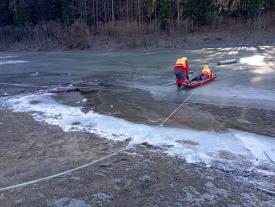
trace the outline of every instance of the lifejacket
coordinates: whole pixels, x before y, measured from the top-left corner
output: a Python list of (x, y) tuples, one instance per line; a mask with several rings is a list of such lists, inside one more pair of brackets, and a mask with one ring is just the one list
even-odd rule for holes
[(188, 59), (185, 57), (183, 57), (179, 59), (178, 58), (175, 65), (174, 66), (175, 68), (180, 67), (185, 68), (189, 66), (187, 66), (188, 62), (187, 64)]
[(205, 65), (202, 70), (201, 73), (204, 74), (209, 75), (207, 76), (212, 77), (213, 73), (212, 70), (207, 66), (209, 65)]

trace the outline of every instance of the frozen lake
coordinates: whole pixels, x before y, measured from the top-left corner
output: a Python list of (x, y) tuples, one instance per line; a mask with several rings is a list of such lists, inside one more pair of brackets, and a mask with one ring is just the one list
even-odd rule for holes
[[(244, 171), (253, 168), (262, 173), (274, 174), (275, 146), (275, 70), (274, 59), (275, 49), (271, 47), (245, 47), (243, 48), (214, 48), (184, 51), (168, 49), (117, 51), (100, 51), (46, 52), (0, 53), (0, 91), (2, 107), (18, 112), (26, 112), (31, 114), (36, 121), (43, 122), (61, 127), (65, 131), (83, 131), (96, 134), (101, 137), (116, 141), (129, 141), (129, 146), (134, 146), (146, 143), (155, 147), (169, 155), (183, 158), (190, 163), (201, 163), (219, 168), (221, 162), (230, 169), (242, 167)], [(177, 91), (174, 84), (173, 64), (176, 59), (182, 56), (187, 56), (192, 70), (196, 73), (204, 64), (208, 64), (217, 75), (217, 79), (208, 85), (191, 90)], [(238, 63), (225, 66), (217, 66), (217, 61), (237, 58)], [(166, 120), (169, 115), (189, 97), (188, 101), (174, 114)]]

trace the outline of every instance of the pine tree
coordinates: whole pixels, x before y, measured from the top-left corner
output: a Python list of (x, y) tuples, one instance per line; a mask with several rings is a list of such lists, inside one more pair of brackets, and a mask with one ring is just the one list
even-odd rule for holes
[(260, 12), (262, 8), (263, 2), (262, 0), (241, 0), (240, 3), (240, 8), (243, 13), (242, 14), (245, 18), (250, 19), (252, 19), (259, 15)]
[(183, 10), (183, 16), (184, 18), (189, 17), (195, 23), (199, 25), (203, 25), (213, 23), (216, 18), (218, 14), (218, 8), (213, 0), (189, 0), (187, 4), (185, 6)]
[(63, 21), (66, 25), (70, 25), (72, 22), (72, 0), (61, 0), (61, 11), (62, 23)]
[(30, 14), (28, 6), (25, 0), (10, 0), (10, 8), (13, 12), (14, 23), (19, 26), (27, 26), (30, 22)]
[(161, 28), (167, 32), (168, 32), (169, 28), (168, 29), (168, 24), (171, 13), (171, 10), (172, 4), (171, 0), (160, 0), (160, 11), (159, 9), (160, 14), (160, 18)]
[(42, 0), (40, 4), (41, 5), (42, 15), (42, 19), (45, 21), (56, 20), (60, 19), (62, 15), (61, 14), (61, 2), (56, 0), (49, 0), (45, 1)]
[(3, 26), (11, 24), (13, 20), (12, 17), (12, 12), (9, 7), (9, 0), (1, 0), (0, 3), (0, 26)]

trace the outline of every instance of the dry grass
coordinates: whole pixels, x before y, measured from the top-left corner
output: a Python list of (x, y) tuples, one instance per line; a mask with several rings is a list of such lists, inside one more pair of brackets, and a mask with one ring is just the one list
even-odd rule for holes
[(46, 24), (41, 24), (30, 27), (14, 27), (10, 26), (0, 28), (0, 49), (7, 49), (9, 48), (21, 50), (34, 49), (51, 49), (55, 48), (74, 49), (82, 49), (104, 47), (122, 47), (126, 48), (147, 47), (202, 47), (208, 44), (213, 45), (228, 42), (229, 45), (232, 38), (237, 43), (242, 44), (244, 40), (240, 38), (254, 35), (250, 42), (260, 42), (255, 40), (255, 35), (267, 34), (265, 32), (274, 33), (274, 14), (270, 14), (256, 19), (253, 23), (245, 22), (239, 19), (225, 18), (220, 22), (211, 26), (205, 26), (197, 28), (195, 33), (190, 33), (190, 21), (181, 22), (181, 25), (170, 27), (170, 33), (168, 34), (160, 30), (159, 24), (155, 22), (145, 23), (119, 21), (107, 23), (98, 23), (97, 27), (88, 27), (83, 21), (79, 20), (75, 21), (72, 25), (68, 27), (56, 22), (49, 22)]

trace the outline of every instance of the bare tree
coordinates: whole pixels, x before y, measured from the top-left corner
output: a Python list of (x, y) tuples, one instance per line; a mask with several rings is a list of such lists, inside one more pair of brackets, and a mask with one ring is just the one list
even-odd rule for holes
[(112, 0), (112, 21), (113, 25), (115, 21), (115, 17), (114, 4), (114, 0)]

